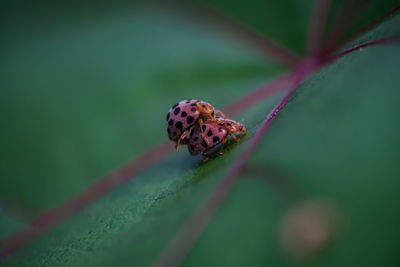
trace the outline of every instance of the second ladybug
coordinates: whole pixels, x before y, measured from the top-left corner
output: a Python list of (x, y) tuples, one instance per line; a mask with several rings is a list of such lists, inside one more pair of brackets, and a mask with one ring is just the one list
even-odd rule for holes
[[(196, 155), (202, 153), (204, 157), (203, 162), (207, 161), (208, 157), (207, 153), (213, 149), (217, 145), (221, 143), (219, 153), (222, 154), (223, 146), (227, 141), (227, 137), (230, 136), (238, 143), (239, 139), (236, 135), (241, 135), (239, 134), (247, 135), (246, 130), (242, 124), (230, 119), (217, 118), (217, 121), (208, 121), (204, 122), (202, 126), (196, 124), (192, 129), (189, 137), (188, 148), (191, 155)], [(203, 140), (201, 136), (201, 131), (205, 132), (205, 137), (208, 141), (208, 143)]]

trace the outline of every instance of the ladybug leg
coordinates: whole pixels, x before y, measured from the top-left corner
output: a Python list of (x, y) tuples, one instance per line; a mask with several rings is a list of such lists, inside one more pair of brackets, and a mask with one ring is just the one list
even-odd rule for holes
[(179, 147), (179, 145), (184, 138), (186, 138), (189, 132), (189, 128), (188, 130), (186, 130), (182, 133), (180, 137), (176, 142), (174, 148), (176, 153), (178, 151)]
[(241, 141), (240, 140), (237, 136), (236, 137), (234, 133), (230, 133), (230, 134), (235, 141), (237, 142)]
[(202, 161), (205, 162), (209, 160), (207, 159), (209, 159), (207, 154), (211, 149), (212, 148), (209, 148), (205, 149), (202, 153), (202, 154), (204, 157)]
[(219, 154), (222, 155), (223, 153), (223, 149), (224, 145), (227, 141), (227, 140), (226, 136), (225, 139), (224, 137), (221, 143), (220, 149), (219, 150)]
[(203, 125), (203, 120), (199, 118), (198, 121), (200, 127), (201, 135), (202, 139), (206, 142), (207, 145), (209, 145), (209, 141), (205, 137), (202, 125)]
[(240, 140), (228, 127), (224, 127), (227, 132), (227, 135), (233, 136), (231, 137), (237, 142), (241, 141)]

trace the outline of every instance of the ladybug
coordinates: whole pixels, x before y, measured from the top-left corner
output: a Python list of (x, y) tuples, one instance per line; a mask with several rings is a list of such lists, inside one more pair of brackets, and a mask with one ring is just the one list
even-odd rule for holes
[[(211, 150), (217, 145), (221, 143), (219, 153), (222, 154), (223, 147), (227, 140), (227, 136), (231, 136), (237, 143), (240, 139), (236, 135), (242, 134), (245, 135), (247, 134), (245, 128), (242, 124), (230, 119), (218, 118), (217, 117), (216, 121), (205, 121), (202, 126), (196, 125), (192, 128), (189, 135), (188, 148), (191, 155), (196, 155), (202, 153), (204, 157), (203, 162), (207, 161), (208, 159), (207, 153)], [(204, 141), (201, 135), (201, 131), (205, 132), (205, 137), (208, 141), (208, 143)]]
[[(196, 124), (200, 125), (200, 130), (204, 120), (208, 120), (215, 121), (217, 116), (223, 118), (227, 118), (221, 111), (215, 110), (213, 106), (206, 102), (192, 99), (181, 101), (172, 106), (167, 115), (166, 119), (166, 123), (167, 131), (169, 139), (175, 142), (175, 151), (177, 151), (180, 143), (183, 144), (187, 144), (188, 140), (187, 136), (192, 127)], [(201, 137), (208, 145), (209, 143), (208, 139), (204, 137), (204, 133), (201, 129)]]

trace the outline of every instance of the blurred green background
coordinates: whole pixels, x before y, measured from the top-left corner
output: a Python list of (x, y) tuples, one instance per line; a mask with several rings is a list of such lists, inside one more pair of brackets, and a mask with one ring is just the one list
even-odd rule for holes
[[(19, 229), (37, 214), (58, 205), (119, 166), (166, 139), (165, 116), (170, 106), (183, 98), (203, 99), (220, 108), (289, 70), (267, 59), (241, 41), (203, 21), (196, 13), (190, 13), (178, 2), (168, 4), (113, 1), (87, 2), (47, 2), (3, 1), (1, 5), (0, 80), (0, 116), (2, 124), (0, 135), (0, 239)], [(185, 261), (186, 266), (282, 266), (296, 264), (280, 245), (279, 229), (286, 212), (305, 199), (327, 199), (335, 205), (343, 218), (342, 229), (333, 243), (311, 260), (299, 264), (325, 266), (398, 266), (397, 251), (400, 218), (397, 211), (399, 180), (398, 100), (400, 49), (397, 45), (366, 48), (341, 59), (308, 78), (274, 121), (251, 158), (246, 171)], [(223, 156), (214, 155), (207, 164), (201, 164), (201, 157), (191, 157), (184, 148), (38, 238), (7, 260), (8, 265), (47, 265), (51, 266), (104, 265), (148, 266), (157, 257), (183, 223), (226, 172), (278, 100), (277, 95), (236, 116), (239, 121), (243, 119), (250, 134), (238, 144), (229, 146)], [(240, 1), (207, 0), (200, 3), (228, 15), (301, 55), (305, 54), (305, 45), (312, 1), (256, 1), (246, 4)], [(400, 2), (399, 1), (372, 1), (343, 33), (344, 38)], [(395, 15), (363, 36), (356, 43), (399, 34), (400, 18)], [(331, 28), (336, 13), (340, 11), (341, 1), (333, 1), (328, 19), (327, 32)]]

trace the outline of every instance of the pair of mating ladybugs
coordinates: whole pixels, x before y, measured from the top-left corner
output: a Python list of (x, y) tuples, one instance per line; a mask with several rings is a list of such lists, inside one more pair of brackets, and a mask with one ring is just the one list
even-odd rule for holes
[(215, 109), (208, 103), (201, 101), (191, 99), (181, 101), (172, 106), (167, 115), (166, 121), (167, 130), (169, 139), (175, 142), (175, 151), (179, 149), (179, 144), (187, 144), (191, 155), (196, 155), (201, 153), (205, 156), (203, 161), (207, 161), (208, 158), (207, 153), (217, 145), (221, 143), (219, 153), (222, 154), (223, 145), (227, 142), (227, 137), (230, 136), (236, 141), (240, 141), (236, 135), (246, 134), (246, 130), (242, 124), (228, 118), (220, 111)]

